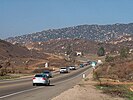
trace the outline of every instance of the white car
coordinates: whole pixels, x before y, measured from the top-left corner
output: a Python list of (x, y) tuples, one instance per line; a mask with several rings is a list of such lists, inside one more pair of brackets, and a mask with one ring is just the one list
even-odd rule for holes
[(72, 70), (76, 70), (76, 66), (69, 66), (69, 69)]
[(36, 74), (33, 78), (33, 86), (41, 84), (46, 85), (50, 85), (50, 81), (47, 75), (43, 74)]
[(67, 67), (64, 67), (60, 68), (60, 73), (69, 73), (69, 68)]

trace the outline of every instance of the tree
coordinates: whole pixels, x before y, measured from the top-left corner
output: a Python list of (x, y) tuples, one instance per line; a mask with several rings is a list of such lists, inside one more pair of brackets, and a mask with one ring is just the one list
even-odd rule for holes
[(125, 58), (127, 58), (129, 51), (129, 49), (127, 48), (122, 48), (120, 51), (120, 57)]
[(66, 53), (67, 55), (71, 55), (72, 51), (73, 53), (71, 45), (69, 44), (66, 49)]
[(105, 52), (104, 47), (100, 47), (97, 53), (98, 56), (104, 56), (105, 54)]
[(7, 66), (3, 65), (0, 65), (0, 76), (3, 76), (7, 74)]

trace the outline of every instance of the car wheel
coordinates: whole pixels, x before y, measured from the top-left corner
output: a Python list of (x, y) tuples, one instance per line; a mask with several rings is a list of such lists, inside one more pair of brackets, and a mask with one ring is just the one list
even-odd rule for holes
[(41, 85), (46, 86), (48, 84), (43, 84)]
[(50, 84), (50, 79), (46, 85), (49, 86)]
[(35, 86), (35, 83), (33, 83), (33, 86)]

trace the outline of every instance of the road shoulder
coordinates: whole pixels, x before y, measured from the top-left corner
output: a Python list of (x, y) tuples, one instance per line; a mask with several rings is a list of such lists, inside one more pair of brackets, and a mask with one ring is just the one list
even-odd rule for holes
[(85, 78), (87, 79), (82, 79), (82, 81), (80, 82), (72, 88), (66, 91), (65, 91), (59, 95), (52, 99), (53, 100), (125, 100), (122, 98), (116, 97), (112, 97), (108, 95), (102, 93), (102, 91), (95, 88), (94, 83), (95, 85), (95, 81), (93, 81), (92, 77), (92, 73), (90, 74)]

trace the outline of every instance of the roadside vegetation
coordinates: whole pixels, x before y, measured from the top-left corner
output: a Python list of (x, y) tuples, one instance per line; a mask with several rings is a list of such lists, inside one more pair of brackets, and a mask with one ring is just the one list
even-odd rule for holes
[[(78, 64), (80, 63), (76, 61), (72, 62), (74, 61), (69, 61), (64, 58), (65, 57), (49, 54), (50, 55), (44, 58), (46, 59), (41, 59), (25, 58), (19, 58), (11, 59), (0, 62), (0, 80), (9, 79), (19, 78), (24, 76), (27, 75), (25, 76), (29, 75), (30, 76), (36, 73), (40, 73), (44, 71), (44, 70), (48, 70), (53, 71), (57, 70), (61, 67), (72, 65)], [(45, 63), (48, 63), (49, 67), (47, 68), (45, 68)]]
[(6, 75), (4, 76), (0, 76), (0, 80), (10, 79), (19, 78), (19, 76), (14, 76)]
[(129, 55), (128, 50), (129, 52), (128, 48), (123, 48), (119, 51), (120, 53), (120, 54), (116, 56), (107, 55), (105, 58), (105, 63), (101, 65), (96, 69), (93, 72), (93, 76), (94, 80), (95, 80), (99, 83), (95, 86), (99, 89), (103, 91), (103, 93), (110, 94), (108, 95), (114, 96), (118, 96), (124, 98), (128, 100), (133, 100), (133, 54), (130, 53)]
[(102, 84), (100, 85), (96, 85), (97, 88), (103, 91), (103, 93), (104, 93), (108, 94), (112, 96), (116, 96), (117, 97), (118, 96), (129, 100), (133, 100), (133, 93), (130, 89), (131, 85), (120, 85), (106, 84)]

